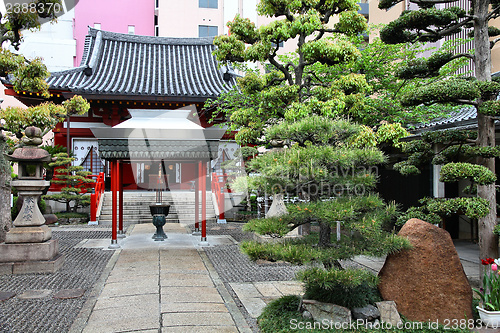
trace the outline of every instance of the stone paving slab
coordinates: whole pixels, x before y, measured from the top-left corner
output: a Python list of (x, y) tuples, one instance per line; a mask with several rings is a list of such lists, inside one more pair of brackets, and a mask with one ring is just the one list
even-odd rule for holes
[(236, 327), (222, 326), (205, 326), (201, 327), (197, 326), (179, 326), (177, 327), (167, 327), (162, 329), (162, 333), (236, 333), (240, 332)]
[(119, 282), (107, 283), (104, 288), (100, 296), (105, 298), (108, 297), (112, 297), (116, 295), (124, 296), (146, 294), (157, 294), (159, 289), (158, 282), (158, 276), (150, 279), (135, 279), (131, 281)]
[(122, 296), (109, 298), (100, 297), (96, 303), (94, 308), (95, 310), (110, 309), (124, 307), (128, 306), (134, 308), (142, 306), (145, 304), (155, 304), (159, 303), (159, 296), (156, 294), (149, 294), (145, 295)]
[(28, 290), (25, 292), (19, 295), (17, 295), (17, 298), (22, 299), (38, 299), (47, 297), (52, 294), (52, 290), (46, 289), (43, 289), (39, 290)]
[(183, 303), (178, 302), (174, 303), (170, 302), (162, 302), (161, 307), (161, 313), (170, 313), (181, 312), (185, 313), (200, 312), (228, 312), (228, 310), (224, 304), (225, 303), (191, 303), (187, 302)]
[(158, 331), (160, 324), (158, 320), (158, 315), (152, 316), (141, 316), (131, 315), (123, 316), (122, 308), (111, 314), (108, 309), (104, 310), (95, 310), (90, 317), (87, 326), (84, 328), (83, 333), (110, 333), (127, 331), (148, 330), (154, 330)]
[(182, 326), (196, 326), (200, 328), (204, 326), (234, 326), (234, 322), (230, 314), (226, 312), (199, 312), (195, 314), (191, 313), (164, 313), (162, 316), (162, 323), (163, 327)]
[(303, 288), (301, 283), (296, 281), (270, 281), (266, 282), (245, 282), (241, 283), (237, 282), (233, 282), (229, 284), (251, 317), (256, 318), (261, 314), (263, 309), (270, 301), (281, 297), (285, 295), (299, 295), (303, 294)]
[(194, 287), (214, 287), (214, 284), (208, 275), (200, 274), (190, 274), (170, 273), (162, 274), (160, 280), (160, 287), (171, 287), (178, 286), (189, 287), (187, 286)]
[(253, 285), (263, 297), (280, 297), (283, 295), (272, 283), (266, 282), (255, 282)]
[(165, 287), (161, 289), (161, 296), (162, 300), (169, 302), (199, 302), (203, 303), (207, 302), (212, 303), (224, 303), (217, 289), (208, 287)]
[(94, 248), (107, 249), (110, 243), (110, 239), (84, 239), (74, 248)]

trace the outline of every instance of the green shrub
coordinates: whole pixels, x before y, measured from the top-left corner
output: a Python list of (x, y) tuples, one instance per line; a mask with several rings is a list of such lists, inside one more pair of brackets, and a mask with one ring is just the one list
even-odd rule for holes
[(350, 309), (363, 306), (374, 303), (381, 300), (377, 289), (378, 279), (376, 275), (360, 269), (348, 269), (344, 270), (334, 269), (326, 270), (318, 268), (310, 268), (297, 274), (298, 279), (305, 283), (305, 293), (304, 298), (309, 299), (313, 299), (321, 302), (332, 303), (346, 307)]
[(298, 310), (300, 300), (299, 296), (289, 295), (270, 302), (263, 310), (262, 314), (258, 318), (258, 323), (261, 333), (267, 333), (290, 332), (290, 323), (292, 319), (303, 320)]
[(414, 324), (410, 322), (404, 321), (404, 328), (401, 329), (394, 327), (390, 329), (385, 328), (373, 329), (369, 329), (362, 326), (356, 326), (352, 329), (335, 329), (334, 325), (325, 326), (307, 319), (304, 319), (298, 309), (301, 299), (297, 296), (285, 296), (271, 302), (264, 308), (262, 313), (258, 318), (258, 324), (259, 328), (262, 333), (287, 333), (291, 332), (306, 333), (322, 333), (326, 332), (345, 333), (367, 333), (371, 332), (384, 333), (435, 333), (439, 332), (448, 333), (471, 332), (467, 329), (454, 329), (450, 327), (446, 328), (440, 325), (437, 329), (429, 328), (428, 323), (421, 323), (421, 328), (419, 327), (420, 323), (416, 323), (413, 329), (411, 328)]
[(88, 216), (89, 215), (85, 213), (71, 212), (59, 212), (54, 214), (59, 218), (87, 218)]
[(252, 231), (257, 233), (261, 235), (268, 235), (272, 237), (282, 237), (287, 234), (291, 230), (287, 226), (286, 222), (280, 217), (271, 217), (269, 218), (253, 219), (246, 223), (243, 227), (243, 231)]

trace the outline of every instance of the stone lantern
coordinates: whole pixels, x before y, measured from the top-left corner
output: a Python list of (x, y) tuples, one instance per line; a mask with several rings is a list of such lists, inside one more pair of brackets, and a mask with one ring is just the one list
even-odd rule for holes
[(18, 163), (18, 180), (12, 181), (11, 184), (23, 198), (23, 204), (17, 217), (13, 222), (13, 227), (6, 234), (5, 243), (0, 244), (0, 272), (7, 273), (30, 273), (53, 272), (60, 268), (65, 259), (59, 254), (58, 241), (51, 239), (53, 233), (45, 223), (45, 219), (38, 206), (38, 200), (43, 191), (51, 184), (43, 179), (43, 162), (50, 162), (52, 158), (48, 152), (38, 147), (42, 140), (42, 133), (40, 129), (35, 127), (28, 127), (25, 131), (26, 137), (23, 138), (24, 146), (15, 150), (12, 155), (6, 155), (6, 159)]

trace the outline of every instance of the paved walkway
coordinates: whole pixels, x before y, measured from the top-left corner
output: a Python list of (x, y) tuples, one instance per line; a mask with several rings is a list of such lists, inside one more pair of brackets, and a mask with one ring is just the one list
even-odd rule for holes
[[(95, 291), (95, 297), (90, 300), (73, 326), (72, 331), (85, 333), (130, 332), (251, 332), (243, 316), (226, 290), (199, 244), (200, 237), (191, 236), (181, 224), (167, 224), (164, 229), (169, 238), (162, 242), (156, 242), (151, 239), (155, 229), (152, 224), (137, 224), (126, 238), (119, 241), (121, 249), (116, 251), (113, 266), (107, 278)], [(232, 244), (233, 240), (226, 236), (212, 236), (208, 239), (212, 245)], [(93, 244), (97, 247), (103, 244)]]
[[(200, 237), (191, 235), (183, 224), (166, 224), (164, 229), (169, 238), (161, 243), (150, 239), (155, 230), (153, 224), (136, 224), (126, 238), (119, 240), (121, 248), (115, 252), (107, 267), (89, 299), (72, 326), (71, 333), (143, 332), (252, 332), (244, 316), (215, 270), (203, 249), (207, 244), (200, 244)], [(242, 306), (251, 318), (257, 318), (268, 302), (284, 295), (302, 293), (301, 283), (294, 281), (268, 281), (264, 282), (230, 282), (229, 286), (241, 302)], [(478, 270), (477, 258), (478, 254), (477, 245), (465, 242), (456, 244), (464, 269), (470, 280), (477, 280)], [(384, 262), (382, 258), (356, 257), (355, 261), (376, 271), (380, 270)], [(234, 238), (227, 235), (209, 235), (209, 246), (235, 244)], [(103, 248), (107, 250), (109, 239), (82, 241), (77, 247)]]

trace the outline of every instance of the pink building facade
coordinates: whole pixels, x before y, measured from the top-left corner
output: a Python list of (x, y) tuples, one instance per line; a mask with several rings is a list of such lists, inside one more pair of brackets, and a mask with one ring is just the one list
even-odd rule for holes
[(120, 33), (125, 33), (149, 36), (154, 36), (155, 28), (155, 0), (143, 0), (139, 1), (135, 0), (80, 0), (75, 8), (74, 31), (74, 37), (76, 41), (76, 56), (74, 60), (74, 67), (79, 66), (84, 51), (85, 37), (88, 33), (88, 26), (100, 29)]

